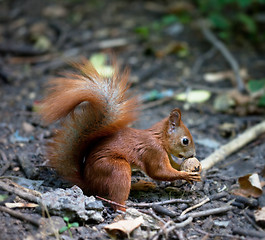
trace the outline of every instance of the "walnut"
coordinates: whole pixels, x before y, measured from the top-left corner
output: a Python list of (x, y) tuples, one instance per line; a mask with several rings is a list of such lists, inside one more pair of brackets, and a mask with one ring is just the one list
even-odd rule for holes
[(202, 167), (200, 162), (199, 162), (197, 158), (193, 157), (194, 158), (189, 158), (184, 160), (181, 165), (180, 168), (182, 171), (191, 172), (199, 172), (199, 174), (202, 170)]

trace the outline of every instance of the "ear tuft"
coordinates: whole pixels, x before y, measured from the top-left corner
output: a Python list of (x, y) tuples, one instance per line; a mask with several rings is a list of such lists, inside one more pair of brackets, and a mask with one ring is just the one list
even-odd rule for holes
[(176, 108), (177, 109), (173, 109), (170, 114), (169, 119), (170, 126), (171, 124), (174, 128), (175, 127), (180, 125), (181, 117), (181, 113), (180, 109)]

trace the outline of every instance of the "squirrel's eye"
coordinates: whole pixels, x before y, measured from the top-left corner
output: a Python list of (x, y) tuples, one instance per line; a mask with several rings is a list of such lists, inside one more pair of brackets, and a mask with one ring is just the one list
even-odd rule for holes
[(189, 139), (187, 137), (183, 137), (181, 140), (182, 145), (187, 146), (189, 143)]

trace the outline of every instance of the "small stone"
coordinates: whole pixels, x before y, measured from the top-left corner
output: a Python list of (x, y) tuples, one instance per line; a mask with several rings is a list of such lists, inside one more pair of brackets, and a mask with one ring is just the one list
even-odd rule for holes
[(34, 131), (35, 127), (29, 123), (25, 122), (23, 122), (22, 125), (23, 130), (27, 133), (30, 133)]
[(104, 220), (102, 216), (103, 206), (102, 202), (97, 200), (92, 196), (89, 197), (85, 196), (80, 188), (74, 185), (72, 188), (64, 190), (65, 189), (57, 189), (53, 191), (44, 193), (42, 196), (41, 203), (47, 206), (50, 213), (64, 217), (66, 216), (70, 219), (78, 218), (84, 221), (92, 220), (97, 222), (101, 222)]

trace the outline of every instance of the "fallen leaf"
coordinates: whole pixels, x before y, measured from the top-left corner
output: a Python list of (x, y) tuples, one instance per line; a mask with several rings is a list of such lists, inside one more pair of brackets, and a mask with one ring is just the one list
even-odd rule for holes
[(134, 230), (140, 226), (144, 221), (142, 216), (140, 216), (135, 219), (125, 220), (121, 220), (117, 222), (115, 222), (104, 227), (104, 228), (110, 235), (114, 235), (118, 232), (122, 232), (126, 234), (129, 238), (129, 234)]
[(256, 198), (262, 195), (262, 189), (258, 174), (256, 173), (252, 173), (254, 174), (249, 174), (239, 178), (238, 180), (240, 187), (240, 189), (239, 189), (234, 192), (234, 194), (243, 196), (248, 197), (250, 197), (251, 196)]
[(265, 207), (262, 207), (261, 209), (254, 211), (254, 215), (256, 222), (257, 222), (263, 225), (265, 224)]
[(194, 90), (187, 93), (186, 92), (176, 95), (176, 99), (180, 101), (185, 101), (191, 103), (202, 103), (207, 101), (211, 97), (211, 93), (209, 91), (203, 90)]
[(38, 204), (32, 203), (5, 203), (5, 206), (9, 208), (16, 208), (29, 207), (33, 208), (39, 206)]
[(186, 57), (189, 53), (189, 49), (187, 44), (182, 42), (171, 42), (162, 49), (156, 52), (156, 56), (160, 58), (165, 57), (167, 55), (174, 53), (178, 54), (179, 57)]
[(90, 58), (90, 61), (95, 68), (99, 73), (101, 75), (105, 77), (109, 77), (113, 76), (114, 70), (112, 66), (108, 65), (106, 65), (107, 59), (107, 55), (102, 53), (95, 53), (97, 54), (93, 54)]
[(140, 180), (137, 182), (132, 184), (131, 186), (131, 190), (146, 191), (151, 190), (156, 188), (156, 184), (152, 182), (147, 181), (140, 179), (142, 180)]
[(5, 195), (0, 194), (0, 202), (1, 202), (7, 199), (8, 197), (8, 195), (3, 194)]
[(236, 89), (229, 91), (228, 95), (234, 100), (237, 105), (245, 105), (249, 104), (254, 101), (253, 100), (251, 96), (240, 93), (237, 89)]
[[(222, 81), (227, 79), (235, 81), (235, 75), (233, 71), (220, 71), (222, 72), (210, 73), (205, 73), (204, 76), (203, 75), (205, 81), (208, 82), (213, 83)], [(241, 78), (246, 79), (248, 76), (247, 70), (246, 69), (242, 69), (241, 68), (240, 73)]]
[(214, 106), (213, 106), (216, 111), (225, 112), (226, 112), (230, 109), (235, 106), (235, 102), (233, 98), (227, 94), (223, 94), (218, 96), (217, 96), (214, 101)]

